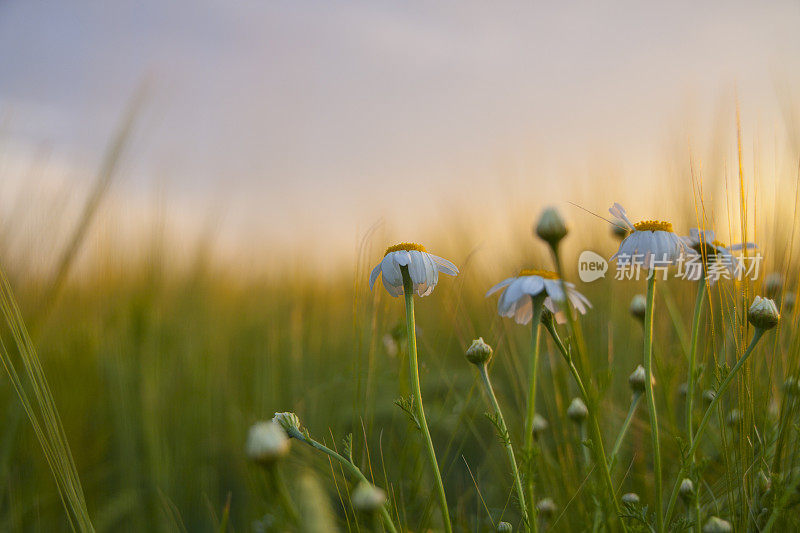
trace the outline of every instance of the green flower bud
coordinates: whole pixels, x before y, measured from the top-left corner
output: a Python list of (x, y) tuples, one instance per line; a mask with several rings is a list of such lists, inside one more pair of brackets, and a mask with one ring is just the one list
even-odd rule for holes
[(610, 225), (611, 234), (618, 239), (621, 240), (625, 239), (628, 235), (629, 231), (625, 223), (621, 220), (615, 218)]
[(581, 423), (587, 418), (588, 414), (588, 409), (584, 402), (579, 398), (574, 398), (568, 408), (567, 413), (568, 417), (572, 420), (577, 423)]
[(775, 327), (778, 323), (780, 319), (780, 314), (773, 300), (756, 296), (748, 311), (748, 321), (755, 327), (764, 330), (768, 330)]
[(510, 523), (506, 522), (499, 522), (496, 527), (496, 532), (499, 533), (512, 533), (513, 531), (513, 527)]
[(645, 296), (641, 294), (637, 294), (632, 298), (629, 309), (631, 315), (637, 319), (643, 322), (645, 317), (646, 311), (646, 300)]
[(466, 358), (471, 363), (478, 366), (486, 365), (491, 359), (493, 351), (491, 347), (483, 341), (482, 337), (472, 341), (471, 345), (466, 352)]
[(692, 501), (694, 497), (695, 493), (695, 488), (692, 480), (688, 478), (684, 478), (681, 482), (679, 489), (679, 495), (684, 502), (687, 503)]
[(269, 465), (288, 455), (290, 448), (290, 441), (284, 430), (275, 422), (269, 421), (267, 422), (259, 422), (253, 425), (249, 431), (246, 443), (246, 453), (249, 459), (257, 463), (264, 465)]
[(629, 385), (632, 391), (640, 394), (644, 392), (646, 388), (646, 374), (645, 370), (642, 365), (638, 365), (634, 371), (630, 375), (628, 379)]
[(714, 400), (716, 397), (716, 393), (713, 389), (708, 389), (704, 391), (702, 396), (705, 403), (710, 405)]
[(553, 499), (548, 497), (542, 499), (536, 504), (536, 508), (540, 515), (547, 518), (551, 517), (555, 514), (557, 510), (557, 506), (553, 500)]
[(558, 243), (567, 235), (568, 229), (563, 219), (555, 207), (548, 207), (543, 212), (540, 217), (535, 229), (536, 234), (553, 248), (557, 247)]
[(635, 493), (624, 493), (620, 500), (625, 504), (636, 505), (640, 503), (640, 497)]
[(702, 533), (729, 533), (733, 531), (731, 524), (728, 522), (715, 516), (711, 516), (706, 522), (702, 529)]
[(361, 481), (353, 491), (351, 498), (353, 506), (356, 510), (369, 513), (377, 511), (386, 503), (387, 499), (386, 493), (381, 489), (365, 481)]
[(541, 434), (548, 429), (549, 425), (548, 421), (544, 417), (536, 412), (532, 421), (532, 430), (534, 438), (538, 438)]
[(274, 422), (280, 425), (287, 434), (291, 434), (291, 430), (295, 430), (300, 431), (300, 423), (299, 419), (296, 414), (292, 412), (288, 412), (278, 413), (276, 412), (272, 420)]

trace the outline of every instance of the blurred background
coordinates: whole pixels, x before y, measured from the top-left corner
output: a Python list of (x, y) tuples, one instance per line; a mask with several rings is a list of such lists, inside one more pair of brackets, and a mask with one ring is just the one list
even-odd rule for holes
[[(215, 530), (226, 509), (239, 530), (269, 530), (275, 524), (266, 483), (241, 454), (248, 426), (276, 411), (296, 410), (315, 436), (331, 445), (352, 431), (358, 460), (381, 467), (383, 453), (394, 459), (380, 485), (391, 485), (405, 501), (401, 521), (414, 531), (437, 524), (422, 477), (419, 449), (403, 445), (408, 426), (391, 401), (405, 391), (401, 303), (365, 286), (369, 270), (396, 241), (417, 241), (463, 268), (458, 280), (443, 279), (434, 296), (419, 303), (423, 380), (459, 524), (480, 524), (475, 481), (502, 478), (502, 454), (484, 454), (494, 441), (462, 349), (478, 334), (510, 356), (497, 362), (498, 393), (513, 412), (524, 404), (521, 364), (528, 333), (498, 319), (484, 290), (524, 266), (549, 266), (546, 248), (532, 240), (530, 226), (543, 206), (556, 204), (571, 224), (567, 265), (586, 247), (610, 256), (616, 244), (603, 219), (614, 200), (626, 206), (632, 219), (670, 219), (680, 234), (698, 224), (699, 212), (725, 241), (756, 240), (766, 253), (765, 269), (796, 273), (800, 34), (798, 2), (670, 2), (486, 3), (172, 1), (56, 3), (7, 0), (0, 3), (0, 265), (11, 281), (61, 413), (98, 530)], [(0, 530), (37, 530), (67, 527), (54, 484), (13, 390), (0, 384)], [(607, 280), (582, 287), (601, 311), (586, 318), (589, 340), (604, 348), (593, 355), (606, 382), (612, 431), (627, 409), (626, 377), (638, 359), (639, 328), (625, 314), (630, 296), (640, 288)], [(309, 501), (320, 494), (341, 530), (359, 528), (325, 460), (299, 449), (291, 460), (300, 480), (291, 490)], [(563, 369), (547, 371), (543, 393), (557, 442), (576, 438), (570, 426), (554, 420), (571, 400)], [(693, 295), (679, 285), (668, 295), (672, 322), (663, 324), (664, 351), (679, 350)], [(552, 494), (563, 505), (584, 479), (577, 466)], [(680, 381), (680, 361), (661, 368), (665, 404)], [(628, 487), (648, 491), (647, 466), (634, 464)], [(790, 366), (784, 360), (769, 368), (760, 405), (766, 413), (772, 377)], [(508, 498), (500, 484), (483, 492), (494, 514)], [(635, 424), (635, 447), (646, 443), (645, 417)], [(544, 460), (577, 465), (572, 450)]]

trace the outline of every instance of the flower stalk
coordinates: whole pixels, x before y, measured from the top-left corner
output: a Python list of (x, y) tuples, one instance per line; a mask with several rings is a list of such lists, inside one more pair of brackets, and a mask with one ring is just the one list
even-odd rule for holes
[(424, 437), (425, 446), (435, 481), (435, 486), (446, 533), (451, 533), (452, 529), (444, 487), (424, 411), (419, 377), (413, 296), (414, 292), (412, 281), (407, 266), (400, 266), (402, 275), (407, 327), (407, 340), (414, 411)]
[(527, 506), (530, 511), (531, 522), (536, 527), (534, 475), (534, 451), (535, 443), (533, 425), (536, 412), (536, 398), (540, 349), (539, 350), (540, 328), (541, 317), (544, 307), (544, 295), (532, 296), (533, 314), (531, 324), (530, 369), (528, 394), (526, 415), (524, 423), (524, 435), (523, 448), (527, 462), (527, 491), (528, 495)]
[(487, 364), (478, 365), (478, 369), (485, 389), (495, 413), (499, 432), (505, 448), (514, 481), (514, 485), (523, 519), (531, 531), (534, 526), (535, 520), (535, 510), (530, 499), (526, 499), (522, 483), (513, 448), (505, 420), (493, 389), (489, 375)]
[(654, 494), (657, 531), (661, 533), (665, 532), (664, 523), (662, 493), (662, 478), (661, 455), (657, 412), (653, 393), (652, 370), (653, 314), (656, 276), (655, 271), (651, 269), (648, 276), (646, 302), (643, 364), (645, 371), (645, 394), (648, 407), (650, 421), (653, 452), (654, 478)]
[[(353, 463), (340, 454), (317, 441), (295, 427), (283, 427), (289, 436), (324, 453), (341, 464), (350, 475), (361, 482), (370, 483), (361, 470)], [(386, 529), (391, 533), (396, 533), (398, 531), (393, 522), (386, 505), (382, 505), (379, 510), (381, 518)]]

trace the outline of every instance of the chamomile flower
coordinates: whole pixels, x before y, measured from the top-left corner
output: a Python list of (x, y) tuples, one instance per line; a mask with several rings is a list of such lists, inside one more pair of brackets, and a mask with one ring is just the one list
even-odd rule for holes
[(633, 223), (628, 217), (625, 210), (619, 203), (615, 203), (608, 211), (632, 232), (621, 242), (618, 252), (610, 259), (626, 259), (649, 269), (657, 265), (666, 266), (675, 263), (687, 250), (686, 244), (679, 236), (674, 233), (671, 223), (663, 221), (649, 220)]
[[(701, 231), (697, 228), (691, 228), (689, 236), (683, 238), (683, 240), (688, 247), (699, 256), (705, 258), (706, 261), (716, 261), (723, 265), (733, 275), (741, 266), (741, 261), (732, 253), (745, 249), (750, 250), (758, 248), (755, 244), (750, 242), (735, 244), (728, 246), (723, 242), (716, 240), (714, 230), (709, 230)], [(689, 279), (698, 279), (701, 272), (698, 272)]]
[(370, 289), (372, 289), (379, 275), (382, 275), (384, 287), (394, 297), (402, 295), (404, 290), (401, 267), (407, 267), (414, 290), (419, 296), (427, 296), (432, 292), (438, 281), (438, 273), (442, 272), (455, 277), (459, 272), (456, 266), (451, 262), (438, 256), (428, 253), (421, 244), (404, 242), (387, 248), (383, 259), (372, 271), (369, 279)]
[(591, 305), (587, 298), (577, 291), (572, 283), (564, 282), (567, 292), (566, 298), (562, 288), (562, 282), (554, 271), (527, 269), (521, 271), (518, 276), (505, 279), (493, 287), (486, 293), (487, 297), (496, 292), (505, 289), (498, 302), (498, 313), (502, 316), (515, 318), (516, 322), (520, 324), (530, 323), (533, 313), (532, 297), (545, 294), (544, 306), (555, 315), (558, 322), (563, 323), (565, 319), (559, 308), (566, 299), (583, 315)]

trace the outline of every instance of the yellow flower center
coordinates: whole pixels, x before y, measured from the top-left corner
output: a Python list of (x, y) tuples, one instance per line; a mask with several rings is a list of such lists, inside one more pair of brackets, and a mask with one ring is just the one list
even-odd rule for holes
[(641, 221), (634, 224), (635, 231), (658, 231), (673, 232), (673, 228), (671, 223), (665, 221), (649, 220), (644, 220), (646, 221)]
[(725, 248), (727, 247), (725, 243), (723, 242), (718, 240), (714, 240), (713, 242), (712, 240), (712, 245), (721, 248)]
[(553, 279), (551, 280), (559, 279), (557, 273), (552, 271), (537, 269), (522, 269), (518, 275), (518, 277), (531, 276), (538, 276), (545, 279)]
[(388, 247), (385, 253), (385, 256), (392, 252), (401, 251), (413, 251), (426, 252), (425, 247), (421, 245), (416, 243), (406, 242), (401, 242), (401, 243)]

